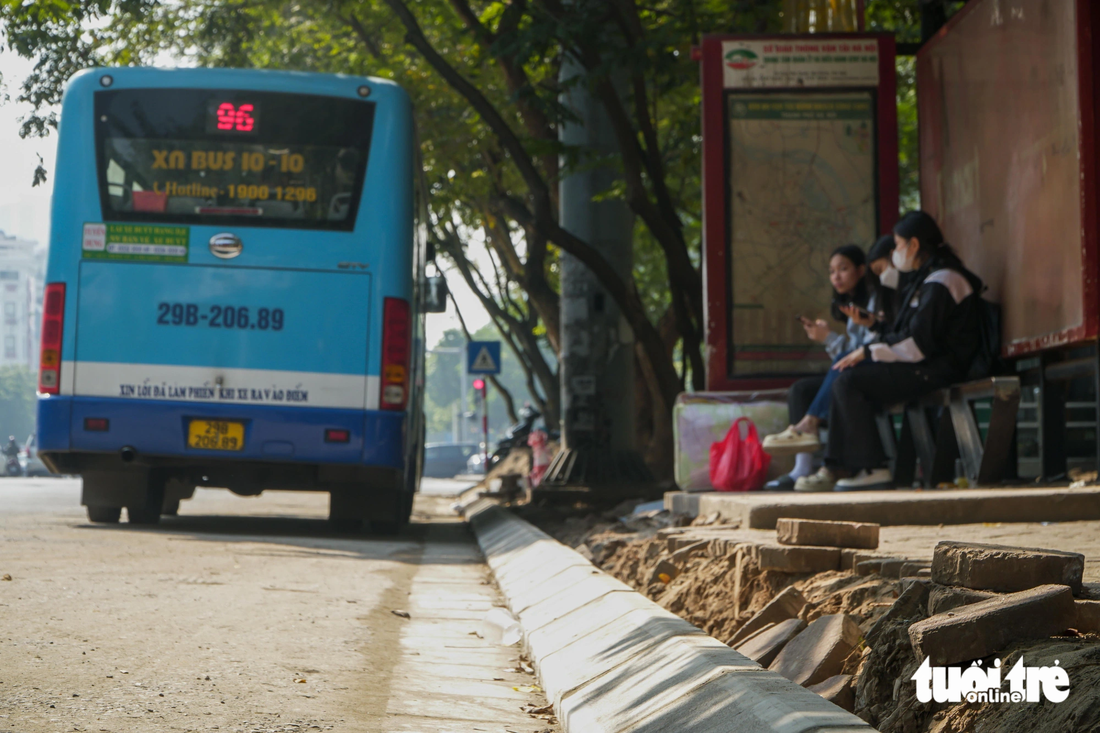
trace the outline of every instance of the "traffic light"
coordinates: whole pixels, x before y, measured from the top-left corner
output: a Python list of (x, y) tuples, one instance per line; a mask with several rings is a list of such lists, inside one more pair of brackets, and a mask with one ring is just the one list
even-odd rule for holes
[(473, 389), (480, 391), (484, 390), (485, 386), (485, 381), (481, 378), (473, 380)]

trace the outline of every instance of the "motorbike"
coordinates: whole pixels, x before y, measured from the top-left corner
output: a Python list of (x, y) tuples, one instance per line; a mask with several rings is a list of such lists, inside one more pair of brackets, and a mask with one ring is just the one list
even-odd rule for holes
[[(496, 449), (489, 458), (489, 471), (495, 466), (515, 447), (526, 447), (528, 438), (538, 420), (542, 416), (540, 412), (532, 407), (526, 406), (519, 411), (519, 421), (511, 426), (497, 444)], [(556, 430), (548, 436), (553, 440), (558, 439), (558, 434)]]
[(6, 476), (22, 476), (22, 468), (17, 456), (7, 456), (5, 463)]

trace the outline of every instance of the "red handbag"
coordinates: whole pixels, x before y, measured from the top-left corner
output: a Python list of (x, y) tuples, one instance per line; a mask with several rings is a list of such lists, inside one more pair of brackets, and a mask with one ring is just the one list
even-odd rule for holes
[[(771, 460), (771, 456), (764, 452), (754, 424), (748, 417), (742, 417), (735, 421), (722, 441), (712, 443), (710, 449), (709, 471), (711, 486), (718, 491), (745, 491), (758, 490), (763, 487)], [(742, 422), (747, 423), (746, 437), (742, 437), (740, 426)]]

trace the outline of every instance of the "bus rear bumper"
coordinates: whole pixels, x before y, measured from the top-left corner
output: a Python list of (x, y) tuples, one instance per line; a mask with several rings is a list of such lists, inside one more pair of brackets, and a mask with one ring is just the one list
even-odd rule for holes
[[(374, 410), (257, 406), (63, 396), (51, 396), (38, 399), (38, 452), (60, 470), (79, 474), (83, 464), (122, 461), (157, 467), (249, 465), (281, 464), (288, 469), (305, 464), (339, 473), (342, 466), (403, 470), (405, 465), (405, 414)], [(194, 449), (187, 446), (188, 426), (193, 418), (243, 422), (244, 426), (244, 448), (236, 451)], [(326, 430), (346, 431), (347, 442), (326, 441)]]

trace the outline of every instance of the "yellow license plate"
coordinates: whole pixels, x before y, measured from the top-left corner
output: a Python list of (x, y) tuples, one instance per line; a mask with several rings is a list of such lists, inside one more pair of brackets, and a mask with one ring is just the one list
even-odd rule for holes
[(239, 451), (244, 449), (244, 422), (216, 420), (202, 420), (196, 419), (190, 421), (188, 436), (188, 447), (192, 448), (208, 450)]

